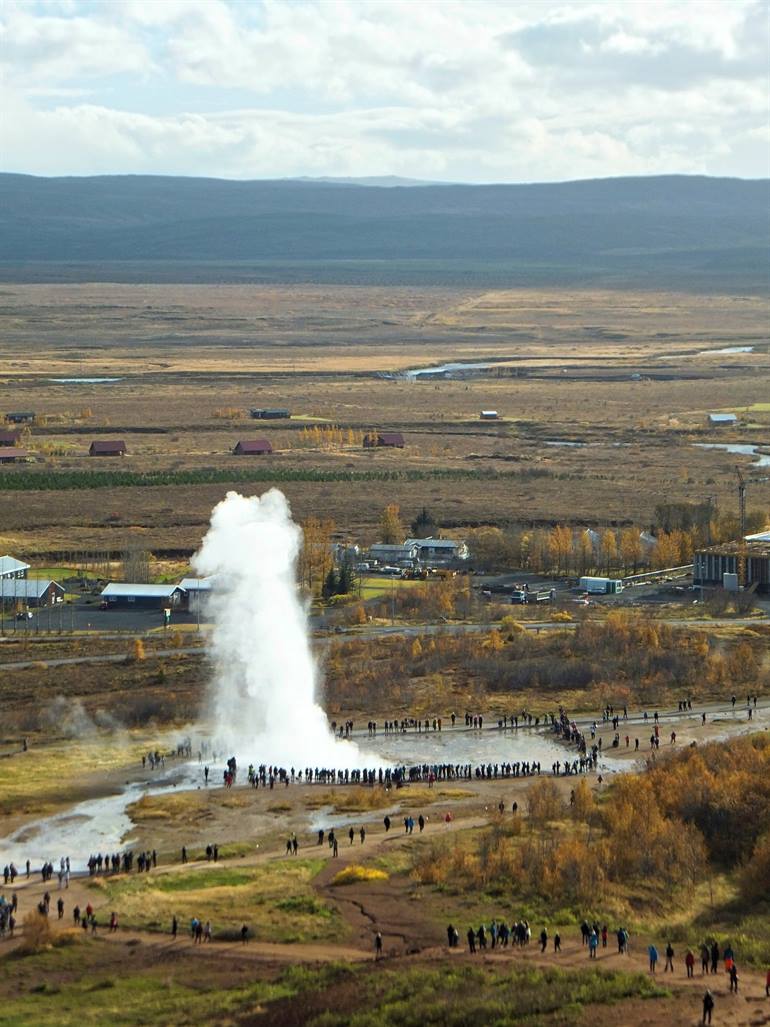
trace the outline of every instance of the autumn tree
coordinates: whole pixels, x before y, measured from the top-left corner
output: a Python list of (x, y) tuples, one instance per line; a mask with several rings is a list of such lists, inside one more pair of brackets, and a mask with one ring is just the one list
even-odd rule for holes
[(312, 517), (303, 523), (303, 544), (298, 563), (298, 568), (300, 583), (312, 594), (320, 594), (324, 583), (333, 567), (332, 536), (335, 522)]
[(643, 554), (640, 534), (637, 528), (633, 527), (628, 527), (622, 530), (620, 538), (620, 554), (625, 574), (632, 573), (636, 574), (642, 561)]
[(616, 563), (618, 554), (616, 533), (613, 530), (608, 528), (602, 533), (601, 544), (602, 559), (608, 575), (612, 568)]
[(404, 533), (400, 518), (400, 509), (397, 504), (393, 503), (387, 506), (383, 512), (381, 520), (381, 541), (386, 544), (398, 544), (402, 542), (404, 538)]

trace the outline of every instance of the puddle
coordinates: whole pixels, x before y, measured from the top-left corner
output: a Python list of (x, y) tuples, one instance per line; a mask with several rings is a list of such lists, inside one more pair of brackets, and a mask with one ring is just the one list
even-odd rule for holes
[(77, 377), (75, 378), (51, 378), (47, 379), (49, 382), (63, 384), (106, 384), (119, 382), (125, 380), (121, 377)]
[(735, 354), (744, 354), (754, 352), (755, 347), (751, 345), (746, 346), (735, 346), (716, 349), (698, 351), (695, 356), (730, 355)]

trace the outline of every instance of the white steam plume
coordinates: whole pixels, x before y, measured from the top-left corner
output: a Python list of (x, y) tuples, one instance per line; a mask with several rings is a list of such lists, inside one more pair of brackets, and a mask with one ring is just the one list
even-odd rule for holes
[(240, 762), (271, 763), (286, 767), (334, 767), (359, 765), (357, 749), (349, 743), (335, 743), (322, 708), (315, 703), (316, 667), (310, 646), (306, 613), (296, 589), (296, 563), (302, 542), (302, 531), (292, 520), (289, 505), (283, 493), (274, 488), (262, 496), (246, 498), (232, 491), (213, 510), (209, 529), (192, 563), (198, 574), (215, 577), (208, 608), (214, 626), (210, 646), (215, 672), (210, 691), (214, 736), (218, 744), (225, 743)]

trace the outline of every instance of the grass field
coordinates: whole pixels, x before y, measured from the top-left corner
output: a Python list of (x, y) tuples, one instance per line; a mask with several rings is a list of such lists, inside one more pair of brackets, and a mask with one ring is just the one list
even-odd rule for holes
[(268, 863), (257, 867), (235, 868), (218, 864), (148, 877), (143, 875), (117, 880), (98, 878), (91, 883), (94, 893), (94, 904), (107, 915), (114, 910), (125, 927), (168, 932), (172, 916), (177, 915), (184, 931), (193, 917), (210, 921), (216, 938), (239, 938), (240, 926), (246, 922), (257, 940), (279, 942), (344, 941), (345, 928), (339, 914), (315, 895), (310, 882), (325, 864), (321, 859), (295, 859), (289, 861)]
[(583, 1015), (605, 1009), (609, 1017), (619, 1002), (630, 999), (653, 1000), (661, 1004), (661, 1015), (667, 1016), (666, 991), (641, 975), (615, 971), (577, 972), (529, 967), (463, 965), (441, 968), (420, 962), (394, 967), (353, 967), (336, 964), (315, 968), (291, 966), (277, 973), (256, 963), (250, 968), (202, 953), (176, 954), (170, 960), (153, 959), (153, 953), (135, 949), (127, 961), (120, 948), (81, 940), (69, 946), (10, 961), (0, 985), (3, 1027), (96, 1027), (108, 1022), (124, 1027), (150, 1023), (181, 1027), (213, 1021), (225, 1024), (302, 1023), (312, 1027), (372, 1027), (406, 1027), (417, 1024), (463, 1027), (472, 1022), (505, 1026), (523, 1023), (544, 1027), (572, 1027), (592, 1022)]

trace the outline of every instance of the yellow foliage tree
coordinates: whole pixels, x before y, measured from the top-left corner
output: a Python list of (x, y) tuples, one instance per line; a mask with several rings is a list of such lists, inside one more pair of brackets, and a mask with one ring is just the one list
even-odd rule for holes
[(393, 503), (387, 506), (383, 512), (380, 525), (381, 535), (381, 541), (386, 544), (398, 544), (402, 542), (404, 537), (403, 529), (400, 518), (400, 509), (397, 504)]

